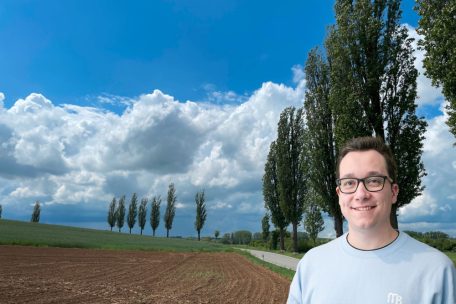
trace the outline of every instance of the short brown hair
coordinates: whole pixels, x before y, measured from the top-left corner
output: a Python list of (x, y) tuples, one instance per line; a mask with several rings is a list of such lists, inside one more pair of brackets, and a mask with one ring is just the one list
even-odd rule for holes
[(365, 137), (360, 137), (354, 138), (346, 142), (344, 146), (341, 149), (339, 153), (336, 169), (336, 174), (337, 178), (340, 178), (339, 174), (340, 164), (342, 159), (350, 152), (361, 151), (374, 150), (381, 154), (384, 158), (386, 163), (386, 168), (389, 176), (395, 183), (397, 180), (397, 166), (392, 152), (389, 146), (385, 144), (381, 137), (374, 137), (369, 136)]

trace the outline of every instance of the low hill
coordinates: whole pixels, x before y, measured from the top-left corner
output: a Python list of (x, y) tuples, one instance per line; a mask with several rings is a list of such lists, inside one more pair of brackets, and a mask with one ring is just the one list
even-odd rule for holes
[(0, 222), (0, 245), (25, 245), (49, 247), (93, 248), (104, 249), (127, 250), (144, 250), (185, 252), (198, 251), (224, 251), (231, 250), (230, 248), (214, 242), (200, 241), (184, 239), (156, 237), (90, 229), (26, 222), (6, 220), (2, 219)]

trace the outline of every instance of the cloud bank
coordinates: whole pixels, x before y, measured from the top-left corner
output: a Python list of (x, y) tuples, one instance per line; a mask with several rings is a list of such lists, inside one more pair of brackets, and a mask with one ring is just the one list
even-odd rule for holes
[[(208, 227), (221, 230), (246, 229), (260, 230), (247, 222), (232, 220), (244, 216), (261, 217), (264, 212), (261, 190), (261, 181), (265, 160), (271, 141), (275, 139), (278, 119), (281, 111), (288, 106), (302, 106), (303, 87), (293, 88), (268, 82), (264, 84), (245, 101), (238, 104), (221, 104), (205, 102), (181, 102), (158, 90), (138, 97), (120, 114), (101, 109), (74, 105), (56, 105), (41, 94), (34, 93), (17, 101), (10, 109), (0, 108), (0, 137), (2, 144), (0, 148), (0, 201), (4, 208), (3, 217), (28, 219), (30, 206), (37, 200), (43, 203), (42, 222), (64, 221), (61, 213), (54, 211), (69, 205), (76, 205), (100, 214), (101, 225), (105, 225), (106, 206), (114, 196), (127, 195), (127, 199), (135, 191), (139, 197), (149, 197), (160, 195), (165, 200), (169, 182), (175, 183), (178, 199), (178, 212), (184, 217), (193, 213), (195, 193), (203, 188), (206, 192), (209, 213)], [(178, 234), (193, 234), (192, 219), (188, 218), (189, 227), (181, 227)], [(228, 227), (217, 227), (217, 221), (231, 222)], [(230, 98), (234, 98), (235, 94), (229, 93)]]

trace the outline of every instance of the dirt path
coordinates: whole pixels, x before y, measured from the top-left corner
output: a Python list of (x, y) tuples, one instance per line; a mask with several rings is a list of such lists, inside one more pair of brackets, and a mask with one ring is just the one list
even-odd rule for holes
[(287, 268), (291, 270), (296, 271), (297, 266), (300, 260), (300, 259), (295, 258), (280, 254), (269, 252), (250, 249), (238, 248), (238, 249), (246, 251), (258, 258), (281, 267)]
[(97, 250), (11, 246), (0, 246), (0, 287), (1, 303), (187, 303), (285, 303), (290, 282), (275, 273), (251, 263), (245, 257), (232, 253), (177, 253)]

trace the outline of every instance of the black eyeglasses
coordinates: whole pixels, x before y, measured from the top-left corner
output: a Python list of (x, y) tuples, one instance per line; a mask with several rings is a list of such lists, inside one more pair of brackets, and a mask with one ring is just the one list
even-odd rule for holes
[(357, 189), (361, 181), (363, 183), (366, 190), (370, 192), (377, 192), (383, 190), (386, 179), (391, 183), (393, 183), (393, 180), (387, 176), (370, 176), (365, 178), (360, 179), (356, 178), (345, 178), (337, 179), (336, 182), (338, 186), (340, 191), (345, 194), (351, 194), (357, 191)]

